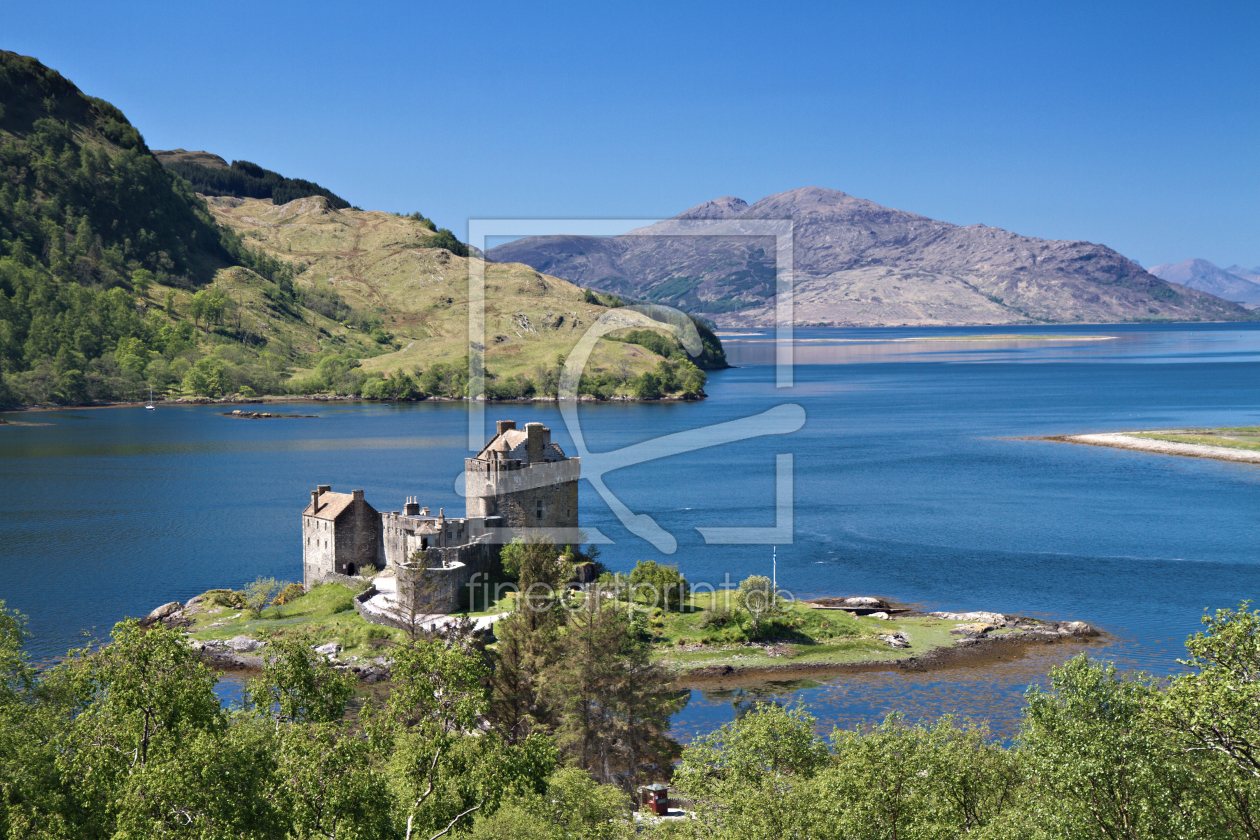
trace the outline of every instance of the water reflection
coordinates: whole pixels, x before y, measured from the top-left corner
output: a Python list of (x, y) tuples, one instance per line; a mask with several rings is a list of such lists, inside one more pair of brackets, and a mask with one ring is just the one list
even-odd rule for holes
[(1017, 659), (951, 667), (945, 670), (924, 672), (894, 670), (846, 674), (823, 680), (769, 681), (741, 686), (692, 689), (689, 705), (674, 718), (673, 736), (684, 741), (704, 734), (743, 715), (755, 704), (768, 702), (783, 706), (804, 705), (817, 719), (816, 731), (827, 735), (834, 729), (872, 728), (891, 712), (900, 712), (911, 722), (932, 721), (944, 715), (987, 721), (996, 737), (1009, 740), (1018, 734), (1025, 691), (1032, 685), (1048, 686), (1047, 674), (1051, 668), (1082, 652), (1093, 658), (1115, 659), (1114, 644), (1075, 645), (1065, 644), (1030, 647)]

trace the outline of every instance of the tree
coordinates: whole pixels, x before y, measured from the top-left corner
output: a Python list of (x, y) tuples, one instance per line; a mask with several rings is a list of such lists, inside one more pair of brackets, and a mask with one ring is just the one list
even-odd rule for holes
[(343, 718), (346, 703), (353, 695), (357, 681), (351, 673), (334, 669), (324, 657), (313, 650), (313, 639), (309, 633), (298, 632), (273, 637), (267, 648), (261, 679), (249, 681), (248, 690), (249, 696), (258, 711), (286, 722), (330, 723)]
[(30, 734), (47, 738), (58, 780), (56, 800), (45, 800), (67, 825), (66, 836), (124, 836), (116, 831), (135, 805), (135, 786), (162, 776), (163, 769), (198, 752), (202, 736), (220, 737), (229, 721), (213, 689), (217, 679), (175, 629), (157, 627), (146, 631), (133, 619), (114, 625), (111, 643), (101, 648), (73, 651), (64, 663), (51, 670), (41, 679), (40, 694), (49, 705), (26, 715), (24, 726)]
[(285, 585), (273, 578), (260, 576), (254, 581), (246, 585), (244, 591), (244, 597), (246, 608), (254, 617), (258, 617), (263, 609), (272, 602)]
[(209, 356), (199, 360), (189, 369), (182, 382), (183, 389), (196, 395), (212, 397), (221, 396), (228, 390), (229, 382), (227, 366), (220, 358)]
[(193, 318), (194, 323), (205, 320), (205, 330), (208, 334), (210, 324), (220, 322), (229, 305), (229, 298), (226, 290), (218, 288), (201, 289), (193, 295), (188, 311), (189, 316)]
[(648, 603), (669, 610), (681, 610), (690, 593), (689, 583), (676, 567), (662, 565), (650, 560), (638, 562), (628, 577), (634, 597), (646, 597)]
[(833, 760), (816, 776), (816, 797), (824, 806), (815, 821), (836, 826), (841, 834), (871, 833), (876, 836), (919, 837), (943, 837), (968, 835), (980, 832), (1010, 808), (1022, 783), (1017, 753), (1002, 750), (983, 727), (960, 726), (947, 716), (933, 725), (909, 726), (894, 712), (871, 732), (837, 730), (833, 735)]
[(116, 804), (116, 838), (187, 837), (230, 837), (245, 840), (266, 840), (283, 834), (288, 822), (269, 794), (276, 765), (274, 743), (263, 730), (240, 724), (222, 733), (203, 731), (196, 734), (178, 753), (164, 756), (136, 770), (121, 786)]
[(666, 674), (651, 663), (649, 647), (634, 637), (627, 616), (613, 605), (605, 606), (599, 598), (587, 596), (582, 608), (573, 613), (560, 641), (562, 652), (543, 677), (544, 694), (555, 713), (555, 733), (558, 747), (599, 782), (632, 789), (642, 773), (667, 774), (678, 747), (667, 735), (670, 715), (681, 707), (679, 693), (668, 690)]
[(1250, 778), (1260, 778), (1260, 677), (1260, 611), (1248, 611), (1249, 602), (1244, 602), (1236, 610), (1224, 609), (1202, 619), (1207, 628), (1185, 642), (1191, 657), (1181, 663), (1195, 669), (1190, 673), (1178, 675), (1153, 711), (1152, 721), (1176, 737), (1186, 752), (1215, 752), (1229, 761), (1237, 772)]
[(1214, 830), (1229, 836), (1253, 836), (1260, 833), (1260, 719), (1255, 711), (1260, 707), (1260, 612), (1249, 611), (1246, 601), (1235, 610), (1223, 609), (1202, 618), (1206, 629), (1185, 642), (1191, 657), (1182, 663), (1194, 670), (1174, 677), (1167, 691), (1159, 693), (1147, 707), (1144, 722), (1154, 727), (1171, 760), (1186, 767), (1194, 778), (1192, 789), (1197, 792), (1196, 823), (1205, 837)]
[(490, 681), (491, 692), (489, 704), (489, 716), (506, 738), (513, 741), (527, 736), (537, 728), (547, 728), (556, 722), (549, 699), (542, 692), (544, 675), (560, 655), (559, 636), (567, 618), (559, 605), (559, 589), (568, 575), (567, 563), (561, 560), (552, 541), (547, 538), (532, 537), (528, 540), (515, 540), (502, 552), (505, 571), (510, 567), (518, 582), (515, 612), (496, 624), (495, 632), (500, 642), (490, 655), (494, 668)]
[(155, 280), (153, 273), (147, 269), (139, 268), (132, 272), (132, 285), (134, 290), (142, 296), (145, 296)]
[(478, 840), (565, 840), (579, 836), (585, 840), (628, 840), (636, 835), (630, 819), (629, 801), (625, 793), (615, 787), (596, 783), (587, 773), (577, 768), (561, 768), (547, 779), (545, 793), (539, 794), (533, 792), (507, 800), (491, 817), (478, 819), (470, 836)]
[(387, 718), (397, 730), (391, 768), (403, 789), (399, 805), (408, 840), (418, 836), (440, 837), (459, 825), (470, 826), (472, 813), (494, 810), (504, 796), (539, 788), (555, 766), (555, 751), (545, 739), (532, 735), (514, 744), (505, 743), (490, 732), (474, 737), (479, 719), (486, 709), (486, 666), (479, 656), (438, 641), (416, 640), (395, 648), (393, 669), (394, 687), (386, 703)]
[(755, 635), (760, 633), (760, 623), (764, 618), (778, 613), (782, 607), (781, 598), (776, 594), (772, 580), (764, 576), (753, 575), (741, 582), (735, 594), (736, 604), (749, 613), (753, 621)]
[(396, 837), (389, 810), (385, 805), (389, 800), (386, 777), (378, 768), (372, 740), (340, 723), (281, 726), (275, 756), (277, 766), (276, 801), (295, 840), (346, 838), (373, 840)]
[(1098, 665), (1081, 655), (1051, 671), (1051, 689), (1029, 688), (1022, 737), (1026, 774), (1038, 795), (1027, 803), (1050, 835), (1095, 838), (1161, 838), (1196, 835), (1192, 822), (1193, 777), (1186, 767), (1163, 749), (1155, 729), (1142, 724), (1143, 710), (1157, 700), (1157, 685), (1148, 677), (1122, 678), (1113, 664)]
[(787, 710), (772, 704), (758, 705), (737, 720), (704, 737), (693, 740), (684, 751), (674, 776), (674, 785), (695, 803), (696, 837), (719, 835), (725, 838), (800, 837), (817, 836), (809, 829), (817, 806), (812, 781), (831, 759), (825, 742), (814, 733), (815, 719), (799, 708)]
[(657, 376), (651, 372), (645, 372), (635, 380), (633, 390), (636, 397), (641, 400), (655, 400), (660, 398), (662, 394), (660, 382)]

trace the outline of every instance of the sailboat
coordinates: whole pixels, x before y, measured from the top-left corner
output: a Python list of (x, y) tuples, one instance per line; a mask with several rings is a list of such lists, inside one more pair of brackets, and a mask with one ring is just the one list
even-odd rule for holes
[(146, 410), (152, 411), (155, 410), (155, 406), (153, 405), (153, 401), (152, 388), (150, 384), (149, 389), (150, 392), (148, 404), (145, 406)]

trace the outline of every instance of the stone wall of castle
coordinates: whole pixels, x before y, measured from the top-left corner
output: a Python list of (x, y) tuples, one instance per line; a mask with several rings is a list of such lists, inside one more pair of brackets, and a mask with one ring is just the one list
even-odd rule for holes
[(476, 574), (488, 574), (498, 561), (501, 547), (485, 536), (469, 544), (439, 548), (430, 548), (425, 551), (423, 564), (409, 563), (396, 568), (399, 602), (405, 613), (409, 608), (418, 613), (448, 613), (467, 606), (469, 596), (468, 585)]
[(506, 526), (514, 529), (527, 528), (578, 528), (578, 482), (580, 475), (580, 458), (569, 458), (559, 461), (522, 465), (519, 461), (466, 459), (465, 486), (467, 508), (469, 517), (501, 516)]

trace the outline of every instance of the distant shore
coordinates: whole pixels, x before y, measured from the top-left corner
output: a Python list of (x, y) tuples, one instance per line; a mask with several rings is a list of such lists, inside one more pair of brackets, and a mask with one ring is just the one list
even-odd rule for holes
[[(184, 397), (168, 400), (154, 400), (153, 405), (157, 408), (193, 405), (243, 405), (304, 402), (311, 403), (350, 402), (374, 403), (385, 405), (430, 402), (442, 402), (539, 403), (553, 403), (563, 401), (556, 397), (537, 397), (513, 399), (495, 399), (476, 400), (438, 396), (417, 400), (373, 399), (356, 396), (326, 395), (310, 395), (206, 398), (202, 397)], [(112, 408), (141, 408), (149, 403), (145, 400), (133, 401), (109, 401), (79, 404), (24, 405), (0, 408), (0, 412), (36, 412)], [(571, 401), (579, 402), (634, 403), (669, 402), (693, 402), (708, 399), (703, 392), (698, 396), (670, 394), (649, 401), (629, 396), (616, 396), (604, 400), (586, 393)], [(8, 425), (31, 425), (9, 421)]]
[(1260, 450), (1233, 448), (1227, 446), (1167, 440), (1137, 436), (1176, 433), (1172, 432), (1104, 433), (1049, 436), (1034, 439), (1141, 451), (1161, 454), (1260, 464)]

